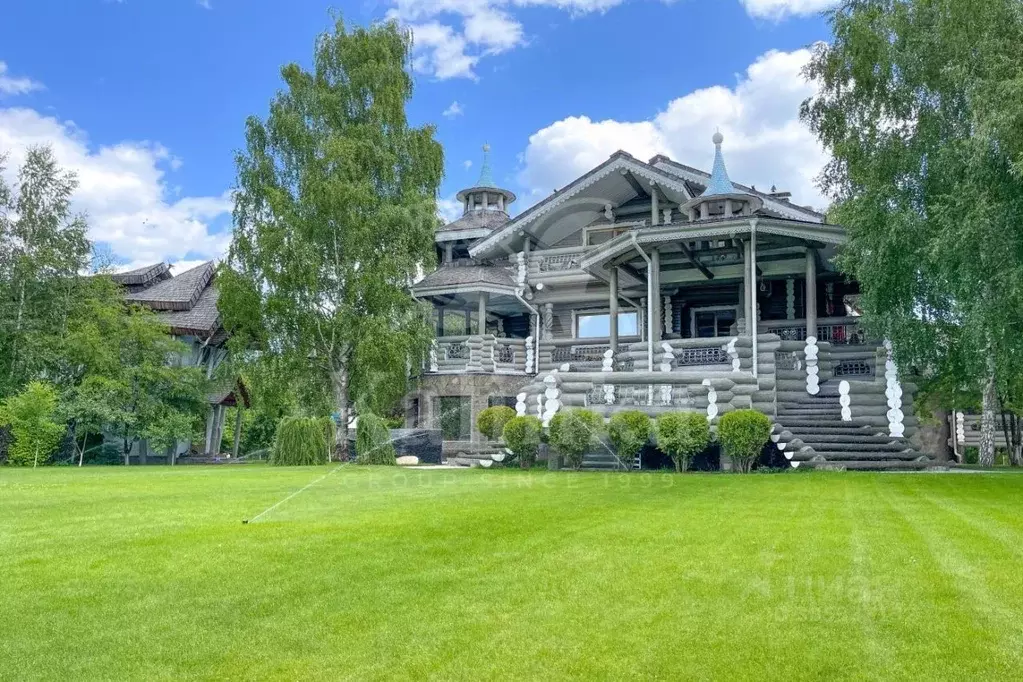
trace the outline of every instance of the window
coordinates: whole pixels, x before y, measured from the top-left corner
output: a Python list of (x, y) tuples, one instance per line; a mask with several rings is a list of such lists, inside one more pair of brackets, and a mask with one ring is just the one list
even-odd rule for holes
[(516, 408), (516, 397), (506, 397), (490, 396), (488, 399), (488, 407), (505, 406), (505, 407)]
[[(605, 338), (610, 336), (610, 314), (606, 312), (578, 314), (576, 320), (576, 338)], [(639, 311), (625, 311), (618, 313), (618, 336), (637, 336), (639, 332)]]
[(735, 307), (717, 307), (715, 308), (696, 308), (691, 311), (691, 335), (696, 338), (709, 338), (729, 335), (731, 326), (736, 322), (737, 315)]
[(471, 398), (467, 396), (443, 396), (435, 399), (436, 415), (444, 441), (469, 441), (471, 437)]

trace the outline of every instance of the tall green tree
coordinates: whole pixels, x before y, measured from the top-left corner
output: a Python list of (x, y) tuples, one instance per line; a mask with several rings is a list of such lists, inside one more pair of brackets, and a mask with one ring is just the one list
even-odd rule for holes
[(803, 104), (802, 116), (832, 156), (821, 177), (822, 188), (837, 202), (830, 217), (849, 228), (850, 240), (842, 255), (843, 268), (859, 279), (867, 325), (893, 342), (898, 365), (931, 375), (951, 374), (959, 384), (983, 394), (981, 463), (992, 464), (998, 379), (1020, 373), (1023, 343), (1023, 115), (1023, 64), (1019, 57), (1023, 36), (1023, 4), (1017, 0), (987, 0), (978, 4), (956, 0), (846, 0), (828, 15), (834, 40), (817, 46), (806, 73), (821, 86), (818, 94)]
[(71, 211), (71, 198), (77, 186), (75, 175), (59, 168), (51, 150), (46, 147), (30, 148), (21, 167), (13, 190), (5, 185), (0, 174), (0, 397), (16, 392), (30, 379), (44, 374), (50, 346), (45, 339), (69, 330), (68, 320), (76, 308), (76, 295), (81, 274), (89, 263), (90, 251), (84, 219)]
[(432, 126), (410, 127), (404, 110), (414, 87), (409, 73), (411, 36), (392, 22), (351, 29), (338, 17), (332, 30), (317, 38), (311, 71), (291, 63), (280, 70), (286, 88), (273, 97), (266, 121), (251, 116), (246, 123), (246, 149), (237, 155), (238, 185), (234, 215), (234, 237), (220, 283), (225, 324), (237, 335), (237, 343), (297, 360), (308, 368), (307, 376), (330, 394), (339, 419), (336, 448), (339, 457), (347, 457), (348, 420), (355, 401), (383, 412), (405, 392), (409, 363), (426, 353), (430, 331), (420, 310), (408, 290), (419, 269), (431, 265), (436, 195), (442, 175), (443, 157)]

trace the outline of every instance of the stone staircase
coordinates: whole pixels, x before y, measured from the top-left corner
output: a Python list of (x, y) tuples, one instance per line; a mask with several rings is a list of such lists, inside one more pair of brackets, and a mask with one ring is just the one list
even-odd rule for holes
[(790, 394), (779, 400), (774, 437), (779, 447), (795, 466), (832, 469), (856, 469), (877, 470), (900, 469), (911, 470), (927, 468), (935, 464), (932, 459), (915, 451), (905, 438), (890, 436), (885, 428), (861, 420), (843, 421), (837, 380), (830, 380), (821, 385), (820, 393), (816, 396), (804, 395), (796, 398)]

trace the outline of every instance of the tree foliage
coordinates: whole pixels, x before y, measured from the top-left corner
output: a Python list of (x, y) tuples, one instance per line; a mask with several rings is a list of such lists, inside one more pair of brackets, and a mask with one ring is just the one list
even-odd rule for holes
[(672, 458), (678, 472), (687, 471), (693, 458), (707, 448), (711, 439), (710, 427), (705, 415), (691, 412), (677, 412), (660, 415), (656, 422), (658, 447)]
[(635, 410), (629, 410), (616, 413), (609, 419), (608, 432), (609, 439), (615, 448), (616, 454), (622, 465), (631, 470), (633, 461), (646, 445), (653, 434), (653, 426), (651, 420), (645, 413)]
[(270, 465), (283, 466), (298, 466), (324, 464), (328, 462), (334, 439), (334, 425), (330, 419), (311, 417), (285, 417), (279, 423), (269, 460)]
[(748, 473), (759, 457), (770, 437), (771, 423), (769, 418), (758, 410), (744, 409), (727, 413), (721, 417), (718, 427), (718, 438), (725, 452), (731, 459), (734, 467), (741, 473)]
[(540, 420), (533, 416), (516, 416), (509, 420), (505, 425), (502, 432), (502, 437), (508, 448), (518, 460), (521, 468), (526, 469), (531, 468), (535, 462), (542, 439), (543, 428)]
[(84, 284), (81, 273), (88, 264), (90, 251), (84, 218), (71, 212), (70, 202), (77, 185), (74, 175), (60, 170), (49, 147), (29, 148), (19, 172), (14, 190), (5, 185), (3, 178), (3, 158), (0, 156), (0, 398), (16, 392), (30, 380), (45, 374), (52, 364), (55, 341), (73, 332), (69, 319), (77, 310), (76, 294)]
[(604, 425), (602, 417), (591, 410), (580, 408), (573, 408), (558, 412), (551, 421), (549, 435), (550, 444), (560, 453), (565, 456), (570, 465), (577, 470), (581, 467), (586, 452), (597, 445), (604, 430)]
[(65, 431), (64, 426), (55, 420), (57, 408), (57, 393), (53, 386), (42, 382), (34, 381), (28, 384), (23, 391), (7, 399), (0, 407), (0, 425), (9, 427), (14, 439), (9, 451), (8, 460), (10, 464), (34, 467), (47, 462), (52, 455)]
[(356, 442), (357, 462), (361, 464), (396, 465), (396, 452), (391, 438), (389, 429), (384, 419), (370, 412), (363, 412), (358, 418), (356, 434)]
[(993, 455), (993, 421), (996, 378), (1020, 374), (1023, 353), (1023, 181), (1023, 64), (1018, 55), (1023, 36), (1023, 4), (1016, 0), (992, 0), (976, 4), (954, 0), (845, 0), (828, 16), (835, 37), (817, 46), (806, 73), (821, 86), (818, 95), (803, 104), (802, 116), (832, 157), (821, 176), (822, 187), (837, 203), (828, 218), (847, 227), (851, 240), (841, 255), (842, 267), (860, 282), (865, 322), (878, 336), (891, 339), (899, 366), (929, 375), (953, 376), (953, 393), (968, 389), (984, 395), (987, 450)]
[(409, 127), (404, 110), (414, 85), (408, 72), (412, 37), (393, 21), (351, 30), (338, 18), (333, 29), (317, 38), (311, 71), (290, 63), (280, 71), (286, 87), (273, 98), (266, 121), (251, 116), (246, 123), (246, 146), (237, 156), (238, 186), (234, 216), (234, 237), (220, 282), (225, 324), (238, 336), (238, 343), (306, 365), (304, 375), (331, 397), (339, 418), (337, 449), (346, 450), (348, 417), (354, 402), (383, 414), (405, 393), (409, 367), (426, 354), (430, 331), (422, 311), (407, 291), (419, 271), (431, 264), (437, 193), (444, 161), (432, 127)]

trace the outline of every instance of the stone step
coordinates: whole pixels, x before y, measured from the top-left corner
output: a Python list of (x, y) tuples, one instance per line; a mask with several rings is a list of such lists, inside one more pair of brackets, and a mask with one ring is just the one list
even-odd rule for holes
[(815, 450), (815, 459), (822, 457), (828, 461), (883, 461), (888, 460), (909, 461), (917, 459), (921, 457), (920, 453), (909, 449), (900, 452), (866, 451)]
[(860, 454), (861, 453), (899, 453), (911, 448), (908, 444), (895, 441), (886, 443), (862, 442), (856, 440), (832, 441), (816, 441), (806, 438), (802, 438), (804, 445), (811, 447), (819, 453), (823, 451)]
[(936, 463), (931, 460), (921, 461), (911, 460), (887, 460), (883, 461), (867, 460), (853, 460), (849, 461), (826, 462), (814, 461), (801, 462), (801, 467), (806, 468), (833, 470), (921, 470), (936, 467)]

